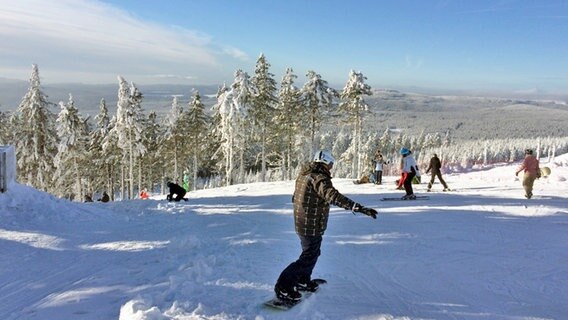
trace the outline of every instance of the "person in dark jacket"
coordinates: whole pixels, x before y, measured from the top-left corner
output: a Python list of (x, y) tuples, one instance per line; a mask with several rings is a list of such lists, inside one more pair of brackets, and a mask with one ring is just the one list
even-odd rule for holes
[(105, 203), (110, 201), (110, 197), (109, 196), (106, 192), (107, 191), (103, 192), (102, 197), (97, 200)]
[(321, 150), (316, 153), (313, 162), (304, 166), (296, 180), (293, 198), (295, 231), (300, 239), (302, 252), (298, 259), (286, 267), (280, 275), (274, 288), (277, 298), (283, 301), (291, 303), (297, 302), (301, 297), (300, 291), (316, 291), (319, 284), (311, 280), (312, 271), (318, 260), (323, 235), (327, 227), (330, 204), (355, 212), (359, 212), (376, 219), (377, 211), (371, 208), (366, 208), (343, 195), (333, 187), (330, 171), (333, 167), (334, 159), (329, 151)]
[(167, 185), (169, 189), (169, 193), (167, 196), (167, 200), (170, 201), (174, 201), (178, 202), (183, 199), (185, 202), (188, 199), (184, 198), (186, 191), (184, 188), (177, 184), (172, 182), (168, 182)]
[(430, 161), (428, 169), (427, 168), (426, 173), (429, 173), (431, 170), (431, 179), (428, 185), (427, 191), (430, 192), (436, 177), (437, 177), (444, 188), (443, 191), (450, 191), (446, 183), (442, 177), (441, 170), (441, 166), (442, 168), (441, 162), (437, 155), (438, 154), (434, 154)]

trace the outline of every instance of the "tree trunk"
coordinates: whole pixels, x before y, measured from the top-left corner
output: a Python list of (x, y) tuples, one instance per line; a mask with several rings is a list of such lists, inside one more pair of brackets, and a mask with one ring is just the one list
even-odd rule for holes
[(266, 140), (266, 127), (263, 123), (261, 133), (262, 134), (261, 139), (261, 181), (264, 182), (266, 181), (266, 156), (265, 152)]
[(197, 153), (197, 149), (194, 150), (193, 159), (193, 184), (192, 189), (195, 190), (196, 190), (197, 179), (198, 163)]
[(128, 185), (129, 189), (128, 191), (129, 199), (133, 199), (133, 194), (134, 178), (133, 174), (134, 164), (133, 145), (132, 130), (129, 130), (129, 181)]

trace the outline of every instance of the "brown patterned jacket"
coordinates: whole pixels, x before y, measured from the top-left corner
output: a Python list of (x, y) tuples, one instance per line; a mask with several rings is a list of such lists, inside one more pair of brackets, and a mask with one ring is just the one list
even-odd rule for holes
[(330, 205), (331, 204), (341, 207), (347, 210), (351, 210), (356, 203), (343, 195), (333, 187), (329, 170), (323, 164), (312, 162), (303, 167), (301, 172), (296, 180), (295, 189), (293, 197), (295, 225), (296, 233), (303, 236), (310, 236), (323, 235), (326, 229), (329, 215)]

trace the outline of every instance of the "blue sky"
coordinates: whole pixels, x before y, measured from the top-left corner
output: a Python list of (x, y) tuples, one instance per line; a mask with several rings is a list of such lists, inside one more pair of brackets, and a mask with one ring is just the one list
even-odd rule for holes
[(350, 69), (362, 72), (372, 87), (413, 87), (459, 90), (486, 90), (524, 92), (567, 93), (568, 86), (568, 1), (560, 0), (532, 1), (490, 0), (391, 0), (167, 0), (52, 0), (0, 0), (0, 41), (4, 44), (0, 50), (0, 77), (28, 80), (32, 63), (38, 63), (43, 82), (114, 83), (118, 74), (135, 83), (167, 83), (214, 84), (231, 83), (236, 69), (242, 69), (252, 74), (258, 54), (265, 53), (278, 82), (286, 67), (292, 67), (298, 76), (298, 85), (303, 84), (307, 70), (314, 70), (332, 85), (341, 88), (346, 82)]

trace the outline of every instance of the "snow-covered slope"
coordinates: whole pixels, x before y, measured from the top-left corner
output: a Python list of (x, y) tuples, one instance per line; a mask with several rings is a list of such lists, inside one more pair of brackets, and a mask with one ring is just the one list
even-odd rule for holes
[[(314, 276), (326, 278), (330, 283), (302, 304), (285, 313), (264, 309), (260, 304), (272, 296), (272, 287), (281, 270), (298, 256), (300, 249), (293, 227), (291, 200), (293, 182), (259, 183), (192, 192), (188, 203), (168, 203), (159, 195), (152, 199), (105, 203), (71, 203), (18, 184), (0, 199), (0, 319), (401, 319), (564, 319), (568, 312), (568, 154), (544, 164), (552, 168), (552, 175), (536, 182), (533, 200), (524, 199), (521, 184), (514, 176), (514, 166), (504, 165), (480, 171), (445, 176), (453, 192), (432, 192), (428, 201), (379, 201), (382, 196), (401, 196), (401, 191), (394, 190), (394, 177), (386, 177), (387, 185), (354, 185), (348, 180), (334, 179), (335, 186), (350, 198), (379, 210), (380, 216), (375, 220), (337, 208), (333, 209)], [(425, 183), (416, 187), (417, 193), (425, 193)], [(433, 190), (442, 190), (437, 183)]]

